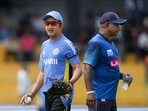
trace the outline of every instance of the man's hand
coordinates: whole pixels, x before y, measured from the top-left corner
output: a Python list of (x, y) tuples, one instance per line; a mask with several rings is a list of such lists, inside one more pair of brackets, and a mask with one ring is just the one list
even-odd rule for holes
[(26, 104), (27, 97), (31, 97), (32, 100), (34, 97), (35, 96), (31, 93), (28, 93), (26, 94), (22, 97), (20, 102), (22, 105), (26, 105), (27, 103)]
[(93, 93), (89, 93), (91, 94), (87, 94), (86, 103), (86, 105), (90, 108), (94, 108), (96, 101), (96, 99)]
[(49, 94), (56, 95), (64, 95), (70, 93), (73, 89), (73, 85), (69, 82), (65, 82), (61, 80), (53, 79), (49, 78), (52, 82), (53, 83), (52, 87), (48, 89), (47, 93)]
[(123, 77), (123, 81), (128, 83), (128, 86), (130, 86), (133, 80), (133, 77), (129, 74), (124, 74)]
[(66, 89), (69, 94), (73, 89), (73, 85), (70, 81), (68, 84), (68, 85), (67, 89)]

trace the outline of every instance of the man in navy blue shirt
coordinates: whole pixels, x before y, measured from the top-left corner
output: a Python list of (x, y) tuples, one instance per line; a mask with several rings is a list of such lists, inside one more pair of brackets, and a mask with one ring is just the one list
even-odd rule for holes
[[(89, 111), (117, 111), (116, 100), (116, 95), (119, 79), (125, 79), (125, 75), (127, 75), (120, 72), (118, 61), (119, 56), (118, 51), (115, 45), (111, 39), (116, 36), (121, 29), (121, 25), (125, 24), (127, 20), (119, 18), (117, 14), (113, 12), (105, 12), (100, 19), (100, 29), (98, 34), (97, 34), (88, 42), (85, 54), (84, 61), (84, 76), (86, 89), (87, 93), (86, 103), (87, 107), (88, 105)], [(130, 75), (127, 81), (129, 86), (133, 79)]]

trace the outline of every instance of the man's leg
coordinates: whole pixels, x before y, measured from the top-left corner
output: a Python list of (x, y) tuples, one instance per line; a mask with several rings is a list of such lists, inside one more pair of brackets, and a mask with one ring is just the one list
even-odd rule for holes
[(63, 103), (62, 102), (61, 97), (58, 95), (51, 95), (46, 92), (44, 92), (45, 96), (45, 105), (46, 111), (66, 111), (66, 109)]
[(58, 95), (53, 95), (50, 99), (51, 107), (51, 111), (66, 111), (66, 109), (62, 101), (60, 96)]

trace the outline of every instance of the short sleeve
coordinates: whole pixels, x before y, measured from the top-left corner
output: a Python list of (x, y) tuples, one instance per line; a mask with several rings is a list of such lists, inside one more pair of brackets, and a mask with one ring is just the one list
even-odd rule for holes
[(89, 42), (91, 43), (87, 43), (89, 44), (87, 45), (85, 54), (84, 58), (84, 62), (85, 64), (89, 64), (93, 66), (95, 66), (96, 65), (99, 58), (99, 53), (100, 47), (99, 49), (99, 44), (95, 42)]

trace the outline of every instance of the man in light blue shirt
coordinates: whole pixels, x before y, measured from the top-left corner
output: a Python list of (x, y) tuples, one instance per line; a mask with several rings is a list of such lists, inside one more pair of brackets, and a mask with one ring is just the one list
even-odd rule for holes
[[(56, 11), (51, 11), (44, 15), (43, 17), (45, 29), (50, 38), (42, 43), (40, 56), (39, 65), (40, 71), (37, 79), (34, 86), (31, 91), (24, 96), (21, 100), (21, 103), (24, 104), (25, 102), (26, 97), (30, 96), (30, 97), (34, 98), (35, 95), (43, 85), (43, 91), (45, 94), (45, 103), (46, 111), (70, 111), (70, 107), (72, 102), (73, 96), (73, 86), (75, 82), (79, 79), (82, 73), (82, 69), (80, 63), (77, 50), (73, 43), (63, 34), (62, 35), (62, 30), (64, 26), (63, 23), (64, 25), (63, 19), (60, 13)], [(55, 95), (46, 93), (48, 89), (52, 87), (52, 82), (48, 79), (50, 78), (64, 81), (69, 82), (69, 86), (67, 90), (70, 92), (65, 96), (66, 95)]]

